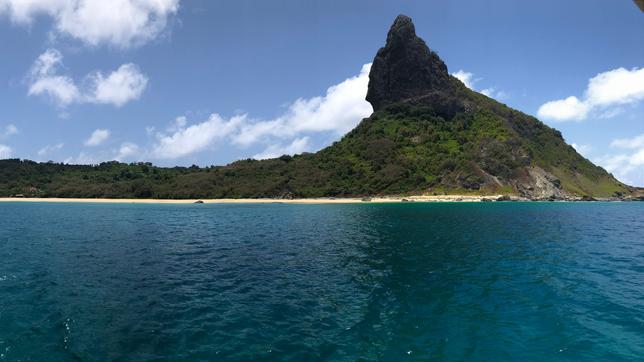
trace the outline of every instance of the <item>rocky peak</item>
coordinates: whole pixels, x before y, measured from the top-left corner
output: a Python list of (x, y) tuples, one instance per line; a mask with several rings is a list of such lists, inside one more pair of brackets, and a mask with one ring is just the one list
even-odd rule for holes
[(374, 110), (378, 110), (390, 104), (426, 95), (435, 91), (449, 89), (451, 84), (450, 77), (446, 65), (435, 52), (431, 51), (423, 40), (416, 35), (415, 28), (411, 18), (404, 15), (399, 15), (394, 22), (388, 33), (386, 45), (379, 50), (373, 62), (369, 78), (370, 78), (366, 100), (372, 104)]

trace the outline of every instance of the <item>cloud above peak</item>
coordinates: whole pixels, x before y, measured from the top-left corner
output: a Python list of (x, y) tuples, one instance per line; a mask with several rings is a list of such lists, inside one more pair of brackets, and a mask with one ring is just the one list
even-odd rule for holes
[(52, 32), (55, 36), (72, 38), (91, 46), (106, 44), (122, 48), (141, 45), (158, 37), (166, 28), (169, 19), (179, 11), (179, 0), (23, 0), (0, 0), (0, 16), (6, 14), (14, 24), (28, 25), (32, 24), (38, 16), (50, 16), (54, 22)]
[(45, 96), (52, 100), (57, 106), (63, 108), (73, 103), (108, 104), (120, 107), (131, 101), (139, 99), (147, 85), (148, 79), (135, 64), (130, 63), (121, 65), (118, 69), (106, 75), (99, 71), (95, 71), (84, 78), (80, 86), (69, 75), (61, 75), (60, 72), (63, 67), (63, 56), (57, 49), (49, 49), (38, 57), (32, 66), (28, 79), (29, 85), (28, 96)]
[(538, 116), (544, 119), (556, 121), (583, 121), (592, 116), (600, 118), (610, 118), (620, 113), (620, 106), (644, 101), (644, 68), (634, 68), (630, 70), (620, 68), (601, 73), (590, 79), (582, 99), (575, 96), (570, 96), (564, 99), (550, 101), (542, 105), (538, 111)]

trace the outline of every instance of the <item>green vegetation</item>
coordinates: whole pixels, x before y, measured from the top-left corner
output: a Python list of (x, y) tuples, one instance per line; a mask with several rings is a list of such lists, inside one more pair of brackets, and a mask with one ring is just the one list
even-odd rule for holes
[(534, 118), (512, 109), (470, 89), (448, 73), (446, 65), (416, 34), (411, 19), (402, 15), (397, 17), (387, 37), (387, 44), (378, 51), (371, 68), (367, 98), (377, 111), (337, 142), (319, 152), (259, 161), (249, 159), (218, 167), (160, 168), (147, 163), (127, 164), (109, 162), (93, 166), (68, 165), (15, 160), (0, 161), (0, 196), (103, 198), (160, 198), (164, 199), (333, 197), (429, 194), (493, 194), (518, 195), (536, 199), (611, 197), (634, 196), (640, 192), (617, 181), (614, 177), (581, 156), (564, 141), (560, 133)]
[(555, 176), (563, 191), (580, 196), (604, 197), (627, 194), (630, 190), (603, 170), (582, 157), (563, 141), (560, 133), (533, 118), (468, 89), (459, 89), (460, 95), (468, 104), (466, 111), (458, 113), (451, 119), (445, 119), (430, 108), (403, 103), (390, 106), (373, 114), (339, 141), (317, 153), (282, 157), (265, 161), (243, 160), (225, 166), (201, 168), (197, 167), (160, 168), (147, 163), (126, 164), (109, 162), (93, 166), (68, 165), (15, 160), (0, 160), (0, 196), (21, 195), (35, 197), (134, 198), (215, 198), (302, 197), (465, 193), (488, 194), (520, 194), (530, 183), (528, 168), (537, 166)]

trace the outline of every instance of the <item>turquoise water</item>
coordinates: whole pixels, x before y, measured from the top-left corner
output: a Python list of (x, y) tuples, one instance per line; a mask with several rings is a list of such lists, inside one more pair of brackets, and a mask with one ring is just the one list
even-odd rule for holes
[(576, 361), (639, 360), (644, 356), (644, 203), (489, 203), (479, 204), (231, 205), (1, 204), (0, 212), (0, 359), (10, 361), (76, 360), (171, 361), (311, 361), (542, 360)]

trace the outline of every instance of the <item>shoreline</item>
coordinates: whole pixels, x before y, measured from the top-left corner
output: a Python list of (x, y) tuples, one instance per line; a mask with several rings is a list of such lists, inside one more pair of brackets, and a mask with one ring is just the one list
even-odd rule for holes
[[(425, 202), (480, 202), (495, 201), (503, 195), (476, 196), (466, 195), (442, 195), (438, 196), (419, 196), (397, 197), (392, 196), (382, 197), (348, 198), (314, 198), (292, 199), (245, 198), (243, 199), (121, 199), (99, 198), (34, 198), (8, 197), (0, 198), (0, 202), (45, 203), (107, 203), (130, 204), (240, 204), (273, 204), (277, 203), (286, 204), (341, 204), (372, 203), (402, 203)], [(511, 201), (527, 201), (527, 200), (516, 198)]]
[[(405, 197), (397, 196), (370, 197), (358, 198), (313, 198), (291, 199), (246, 198), (240, 199), (128, 199), (93, 198), (34, 198), (8, 197), (0, 198), (0, 203), (12, 202), (27, 203), (104, 203), (127, 204), (347, 204), (388, 203), (410, 203), (419, 202), (423, 203), (468, 202), (472, 203), (481, 202), (497, 202), (501, 201), (522, 202), (537, 202), (550, 201), (561, 202), (590, 201), (581, 199), (541, 200), (532, 200), (516, 196), (492, 195), (481, 196), (463, 195), (441, 195), (431, 196), (418, 195)], [(628, 200), (600, 199), (598, 201), (626, 201)]]

